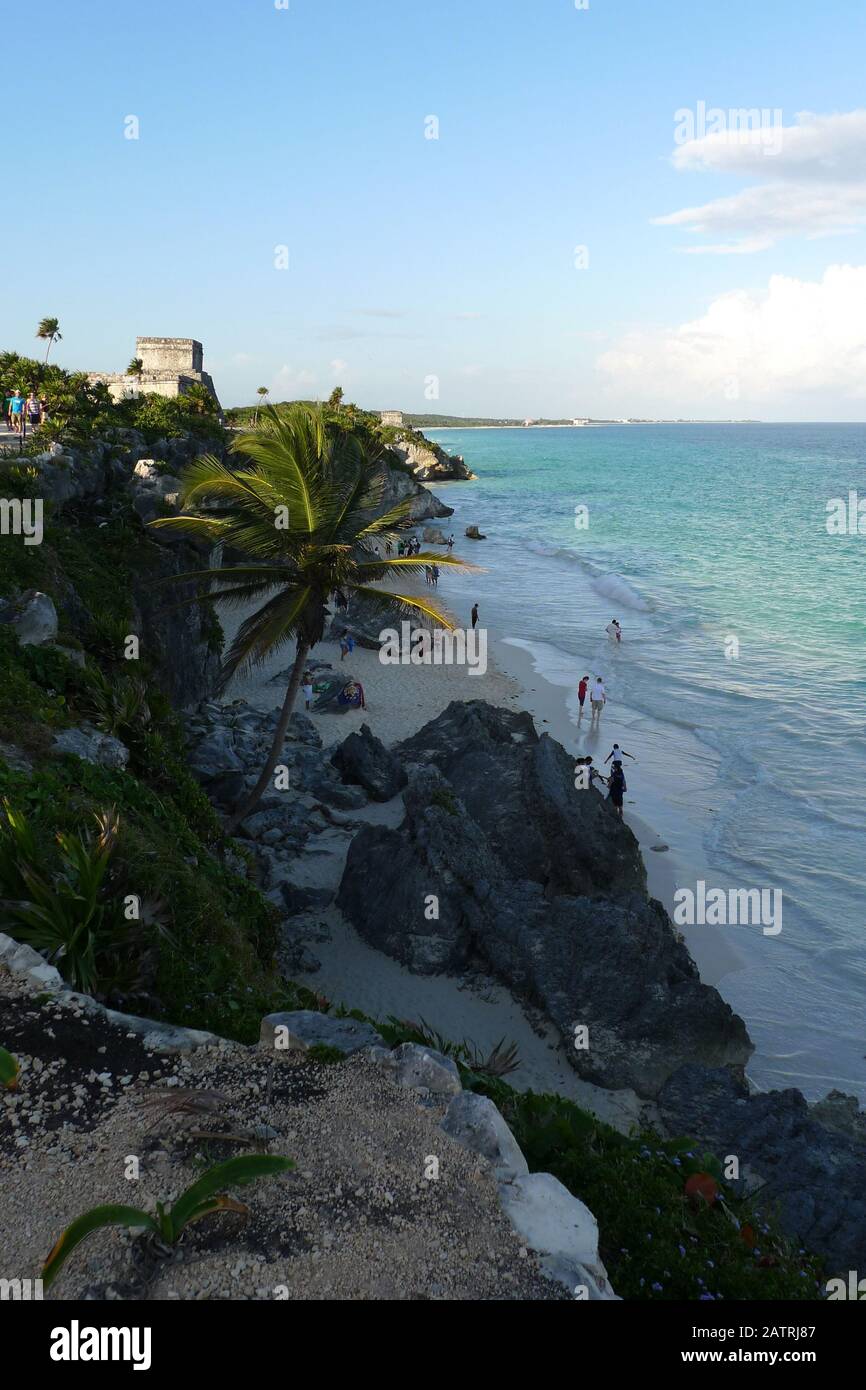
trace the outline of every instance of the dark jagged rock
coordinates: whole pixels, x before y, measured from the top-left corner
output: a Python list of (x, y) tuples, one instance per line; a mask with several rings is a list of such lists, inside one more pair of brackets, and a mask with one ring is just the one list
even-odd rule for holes
[(866, 1244), (866, 1149), (863, 1142), (864, 1119), (854, 1099), (846, 1096), (847, 1123), (840, 1119), (840, 1107), (824, 1101), (811, 1108), (796, 1088), (751, 1095), (741, 1075), (728, 1068), (712, 1069), (687, 1064), (670, 1077), (657, 1098), (661, 1116), (671, 1134), (697, 1136), (719, 1156), (736, 1155), (742, 1170), (748, 1164), (752, 1177), (766, 1182), (766, 1202), (778, 1210), (787, 1233), (827, 1259), (832, 1273), (862, 1268)]
[(562, 892), (619, 894), (645, 890), (646, 874), (636, 838), (596, 791), (575, 789), (575, 760), (547, 734), (538, 736), (529, 713), (502, 710), (482, 701), (452, 702), (443, 713), (395, 749), (402, 762), (436, 767), (444, 774), (474, 820), (487, 834), (493, 847), (513, 876), (538, 881), (549, 896)]
[(376, 737), (365, 722), (358, 732), (351, 733), (332, 755), (331, 761), (341, 774), (344, 782), (360, 785), (375, 801), (384, 802), (392, 799), (407, 784), (407, 775), (398, 758)]
[[(523, 860), (508, 857), (514, 829), (500, 835), (498, 846), (437, 769), (415, 770), (405, 794), (406, 818), (398, 829), (368, 825), (357, 834), (350, 848), (337, 902), (364, 938), (418, 973), (458, 972), (478, 962), (526, 1001), (541, 1008), (561, 1032), (570, 1062), (586, 1079), (608, 1087), (632, 1087), (642, 1095), (655, 1095), (668, 1076), (688, 1059), (698, 1058), (711, 1064), (744, 1063), (752, 1051), (744, 1025), (713, 988), (706, 986), (661, 906), (634, 892), (615, 899), (550, 893), (554, 874), (544, 884), (522, 875)], [(522, 784), (517, 758), (507, 778), (502, 765), (492, 764), (484, 788), (486, 801), (494, 803)], [(524, 717), (492, 710), (493, 727), (527, 735)], [(574, 1025), (589, 1027), (589, 1050), (574, 1048)], [(532, 742), (519, 740), (514, 750), (533, 749)], [(503, 830), (493, 816), (493, 832)]]
[[(351, 601), (351, 608), (348, 614), (343, 610), (338, 609), (333, 616), (326, 635), (328, 640), (337, 641), (347, 632), (352, 636), (357, 644), (365, 649), (378, 651), (382, 644), (380, 636), (383, 629), (396, 626), (393, 619), (383, 612), (382, 606), (373, 600), (360, 596), (354, 596)], [(337, 674), (342, 674), (341, 664), (337, 663), (340, 668)]]

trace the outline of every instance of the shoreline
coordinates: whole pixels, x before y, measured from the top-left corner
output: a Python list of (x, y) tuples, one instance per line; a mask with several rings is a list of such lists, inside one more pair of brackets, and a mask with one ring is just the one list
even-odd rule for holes
[[(653, 1105), (628, 1091), (613, 1092), (584, 1081), (568, 1063), (554, 1029), (491, 977), (418, 976), (362, 939), (334, 905), (300, 915), (303, 929), (316, 928), (310, 939), (320, 968), (309, 972), (293, 972), (300, 982), (333, 1000), (380, 1017), (423, 1018), (433, 1029), (453, 1040), (467, 1039), (482, 1049), (491, 1050), (503, 1037), (517, 1043), (523, 1065), (509, 1080), (520, 1090), (553, 1091), (573, 1100), (623, 1132), (652, 1116)], [(363, 684), (368, 708), (340, 713), (313, 712), (310, 717), (328, 749), (365, 723), (389, 747), (416, 733), (452, 703), (479, 699), (507, 709), (528, 711), (539, 734), (547, 732), (571, 752), (585, 736), (572, 721), (561, 691), (535, 669), (531, 654), (488, 629), (488, 663), (484, 675), (472, 675), (466, 667), (382, 664), (378, 652), (360, 646), (341, 664), (338, 642), (324, 639), (312, 657), (348, 671)], [(671, 912), (678, 883), (689, 880), (688, 860), (674, 846), (660, 853), (651, 847), (665, 843), (655, 826), (652, 806), (640, 815), (627, 806), (625, 820), (637, 838), (646, 871), (648, 892)], [(682, 934), (704, 982), (713, 985), (743, 964), (735, 951), (721, 939), (695, 928)], [(284, 653), (229, 687), (222, 702), (243, 698), (258, 709), (271, 710), (281, 702), (282, 683), (278, 678), (291, 659)], [(311, 886), (336, 886), (342, 874), (348, 839), (300, 855), (298, 878)], [(358, 819), (397, 824), (402, 818), (402, 796), (358, 814)], [(245, 614), (236, 611), (222, 614), (227, 639)], [(602, 731), (605, 742), (621, 735), (612, 715)], [(419, 577), (402, 588), (426, 591)]]

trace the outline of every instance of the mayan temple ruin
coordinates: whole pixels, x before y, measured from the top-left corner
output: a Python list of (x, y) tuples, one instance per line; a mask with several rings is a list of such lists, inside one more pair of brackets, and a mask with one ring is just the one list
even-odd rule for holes
[(203, 385), (219, 403), (211, 376), (203, 370), (203, 348), (201, 342), (193, 339), (165, 337), (137, 337), (135, 355), (142, 365), (141, 375), (131, 375), (127, 372), (92, 372), (87, 375), (92, 384), (99, 382), (106, 384), (113, 398), (117, 400), (149, 393), (172, 397), (183, 394), (194, 384)]

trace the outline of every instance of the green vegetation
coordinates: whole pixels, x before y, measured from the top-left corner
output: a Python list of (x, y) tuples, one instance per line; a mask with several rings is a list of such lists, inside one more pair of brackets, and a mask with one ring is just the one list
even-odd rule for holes
[[(190, 432), (205, 440), (216, 442), (224, 437), (216, 404), (208, 391), (197, 383), (185, 395), (169, 398), (150, 393), (114, 402), (105, 383), (90, 383), (86, 373), (67, 371), (46, 361), (42, 362), (8, 351), (0, 353), (0, 390), (5, 398), (17, 389), (34, 393), (46, 402), (48, 422), (28, 433), (27, 448), (29, 452), (38, 452), (54, 441), (80, 447), (115, 428), (133, 428), (139, 430), (149, 442)], [(141, 376), (141, 362), (134, 358), (126, 372), (132, 378)], [(44, 320), (47, 326), (57, 320)]]
[[(392, 1048), (406, 1041), (434, 1047), (456, 1061), (464, 1088), (488, 1096), (499, 1108), (533, 1171), (551, 1172), (594, 1213), (600, 1229), (600, 1253), (616, 1292), (625, 1299), (674, 1301), (820, 1299), (824, 1281), (821, 1262), (782, 1235), (770, 1189), (746, 1199), (725, 1182), (719, 1158), (699, 1151), (688, 1137), (664, 1141), (651, 1131), (625, 1136), (561, 1096), (516, 1091), (489, 1067), (490, 1059), (478, 1066), (478, 1053), (471, 1043), (452, 1044), (423, 1024), (389, 1018), (385, 1023), (358, 1010), (335, 1009), (336, 1014), (372, 1024)], [(515, 1051), (500, 1044), (491, 1055), (495, 1068), (497, 1054), (513, 1062)]]
[(368, 453), (355, 432), (329, 423), (322, 410), (298, 406), (283, 412), (268, 407), (257, 429), (235, 438), (231, 447), (247, 464), (234, 471), (215, 457), (203, 456), (183, 469), (181, 497), (184, 508), (209, 507), (206, 514), (188, 510), (184, 515), (156, 520), (151, 525), (244, 553), (247, 563), (179, 574), (175, 582), (209, 582), (211, 597), (234, 605), (261, 599), (263, 605), (243, 622), (223, 662), (222, 683), (264, 661), (280, 648), (295, 641), (296, 653), (272, 747), (255, 787), (233, 816), (230, 831), (252, 812), (272, 780), (309, 652), (324, 635), (329, 595), (337, 590), (374, 601), (385, 614), (408, 613), (425, 617), (448, 629), (453, 625), (431, 600), (396, 595), (371, 586), (382, 580), (421, 571), (427, 563), (464, 568), (456, 557), (420, 553), (415, 556), (379, 556), (373, 542), (392, 536), (409, 509), (406, 501), (379, 515), (388, 477), (380, 457)]
[(0, 1089), (9, 1090), (14, 1090), (17, 1086), (19, 1071), (19, 1065), (17, 1059), (4, 1048), (0, 1046)]
[(176, 1244), (187, 1226), (214, 1213), (229, 1211), (247, 1218), (250, 1209), (229, 1196), (221, 1188), (245, 1185), (266, 1177), (273, 1177), (295, 1168), (293, 1161), (285, 1157), (265, 1155), (245, 1155), (236, 1157), (212, 1168), (183, 1192), (171, 1206), (158, 1202), (156, 1218), (135, 1207), (109, 1204), (93, 1208), (71, 1223), (60, 1237), (46, 1259), (42, 1272), (44, 1289), (50, 1288), (68, 1258), (87, 1236), (96, 1230), (109, 1226), (142, 1228), (152, 1237), (170, 1246)]

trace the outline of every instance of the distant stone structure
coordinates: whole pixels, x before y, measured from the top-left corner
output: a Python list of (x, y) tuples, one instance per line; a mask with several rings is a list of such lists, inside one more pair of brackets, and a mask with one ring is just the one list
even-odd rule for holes
[(382, 425), (389, 426), (403, 426), (403, 415), (402, 411), (390, 410), (392, 411), (384, 411), (380, 412), (380, 418)]
[(194, 384), (202, 385), (211, 393), (219, 408), (219, 402), (212, 379), (203, 369), (203, 348), (201, 342), (191, 339), (163, 337), (137, 337), (135, 355), (143, 363), (140, 379), (122, 372), (94, 372), (87, 374), (91, 385), (100, 382), (106, 384), (112, 397), (116, 400), (152, 393), (168, 397), (176, 397), (183, 394)]

